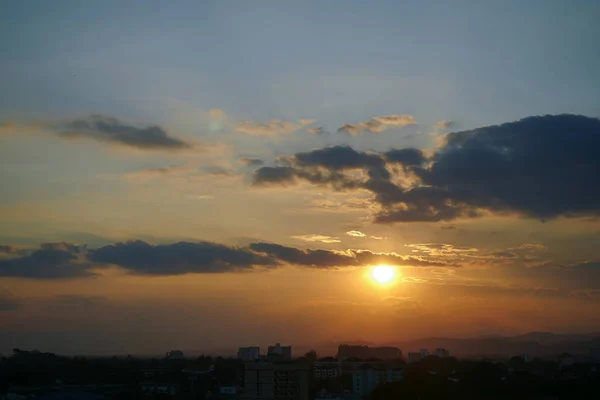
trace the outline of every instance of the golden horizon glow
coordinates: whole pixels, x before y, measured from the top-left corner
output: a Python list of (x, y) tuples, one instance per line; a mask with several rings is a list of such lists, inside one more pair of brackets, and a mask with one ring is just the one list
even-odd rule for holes
[(391, 282), (395, 278), (396, 274), (396, 268), (391, 266), (383, 265), (379, 265), (372, 268), (371, 274), (374, 280), (382, 284)]

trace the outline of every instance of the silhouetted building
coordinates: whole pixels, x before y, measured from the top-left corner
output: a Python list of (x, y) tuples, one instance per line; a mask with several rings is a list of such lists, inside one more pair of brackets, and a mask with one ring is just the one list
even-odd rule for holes
[(259, 358), (260, 356), (260, 347), (251, 346), (249, 347), (243, 347), (239, 348), (237, 355), (237, 358), (244, 361), (253, 361)]
[(354, 400), (355, 396), (348, 390), (346, 390), (342, 392), (328, 392), (324, 389), (323, 389), (317, 393), (314, 400)]
[(337, 358), (340, 360), (345, 360), (349, 358), (357, 358), (363, 360), (372, 359), (389, 360), (402, 358), (402, 352), (399, 348), (393, 347), (374, 347), (340, 344), (338, 348)]
[(409, 352), (407, 358), (408, 363), (413, 363), (421, 361), (423, 357), (423, 353), (421, 352)]
[(321, 362), (315, 362), (313, 374), (316, 380), (323, 380), (334, 379), (341, 375), (341, 366), (336, 362), (331, 363), (329, 362), (325, 363)]
[(238, 392), (238, 387), (236, 386), (220, 386), (219, 389), (219, 394), (227, 396), (235, 396)]
[(352, 371), (352, 386), (354, 395), (367, 396), (378, 386), (385, 383), (394, 382), (400, 382), (403, 378), (403, 369), (390, 367), (376, 366), (366, 364), (361, 367)]
[(438, 348), (434, 351), (433, 355), (434, 355), (441, 358), (447, 357), (451, 356), (450, 355), (449, 351), (443, 348)]
[(291, 361), (292, 357), (291, 346), (282, 346), (278, 343), (274, 346), (269, 346), (267, 354), (268, 359), (274, 361)]
[(182, 351), (178, 350), (172, 350), (166, 354), (166, 357), (169, 359), (184, 359), (184, 354)]
[(309, 378), (310, 370), (308, 365), (288, 362), (265, 362), (259, 361), (245, 363), (245, 371), (244, 388), (241, 398), (244, 400), (308, 400), (309, 392)]
[(164, 383), (149, 382), (142, 384), (142, 392), (146, 395), (152, 396), (157, 395), (163, 395), (174, 396), (178, 393), (178, 388), (176, 384)]

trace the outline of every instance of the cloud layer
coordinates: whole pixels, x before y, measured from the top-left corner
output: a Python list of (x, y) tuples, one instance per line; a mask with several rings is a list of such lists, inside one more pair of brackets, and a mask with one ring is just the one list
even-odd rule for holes
[(53, 126), (60, 136), (68, 138), (88, 138), (103, 142), (113, 143), (146, 150), (152, 149), (175, 150), (187, 149), (193, 147), (189, 143), (169, 135), (162, 127), (156, 125), (144, 127), (138, 127), (124, 123), (118, 119), (113, 117), (101, 115), (90, 115), (89, 117), (81, 119), (70, 120)]
[(116, 266), (131, 274), (144, 275), (178, 275), (194, 273), (217, 273), (250, 271), (290, 264), (315, 268), (346, 267), (363, 267), (381, 263), (402, 266), (424, 266), (439, 267), (454, 266), (454, 263), (417, 256), (405, 256), (394, 253), (377, 253), (366, 250), (348, 250), (344, 251), (313, 249), (309, 250), (262, 242), (253, 243), (246, 247), (238, 247), (209, 242), (182, 242), (155, 245), (137, 240), (90, 249), (68, 243), (44, 243), (36, 250), (23, 250), (14, 258), (0, 260), (0, 276), (45, 279), (73, 278), (93, 276), (97, 270), (112, 266)]
[(288, 134), (300, 129), (302, 126), (309, 125), (317, 121), (313, 119), (302, 119), (297, 123), (275, 119), (268, 121), (264, 122), (245, 121), (237, 124), (235, 128), (236, 131), (252, 135), (265, 135)]
[(394, 149), (381, 153), (359, 151), (343, 146), (328, 147), (286, 157), (287, 165), (256, 169), (254, 176), (254, 185), (292, 184), (298, 180), (304, 180), (317, 185), (327, 185), (336, 190), (369, 190), (382, 210), (374, 218), (379, 223), (422, 221), (434, 222), (481, 216), (487, 213), (511, 213), (543, 220), (562, 217), (596, 216), (600, 214), (600, 160), (595, 151), (600, 145), (600, 120), (576, 115), (548, 115), (527, 118), (514, 122), (447, 134), (444, 146), (428, 158), (421, 150), (412, 148)]
[(389, 128), (399, 128), (416, 124), (414, 117), (410, 115), (390, 115), (388, 116), (379, 116), (373, 117), (369, 120), (353, 124), (345, 124), (338, 128), (337, 132), (344, 132), (349, 134), (355, 136), (368, 132), (373, 133), (379, 133)]

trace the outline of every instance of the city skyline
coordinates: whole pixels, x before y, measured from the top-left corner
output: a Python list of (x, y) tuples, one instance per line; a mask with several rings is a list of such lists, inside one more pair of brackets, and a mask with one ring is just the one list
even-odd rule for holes
[(444, 2), (440, 1), (306, 2), (175, 2), (107, 1), (85, 4), (67, 0), (54, 3), (38, 1), (1, 4), (0, 67), (0, 200), (0, 353), (35, 348), (60, 354), (162, 354), (169, 349), (218, 349), (269, 343), (304, 344), (356, 340), (391, 344), (429, 337), (515, 336), (529, 332), (599, 333), (600, 269), (600, 163), (596, 154), (600, 138), (598, 4), (561, 1)]

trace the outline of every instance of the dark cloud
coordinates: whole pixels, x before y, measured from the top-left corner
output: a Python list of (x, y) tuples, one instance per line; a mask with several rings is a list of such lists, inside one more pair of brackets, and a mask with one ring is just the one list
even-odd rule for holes
[(275, 184), (282, 184), (294, 182), (296, 177), (296, 170), (291, 167), (261, 167), (254, 172), (253, 180), (253, 184), (257, 186)]
[(238, 161), (243, 164), (249, 166), (259, 166), (263, 165), (263, 161), (261, 159), (251, 158), (240, 158)]
[[(439, 260), (432, 257), (428, 259), (418, 256), (406, 256), (393, 253), (378, 253), (365, 250), (356, 250), (350, 249), (343, 251), (312, 249), (308, 250), (261, 242), (253, 243), (246, 247), (231, 246), (209, 242), (181, 242), (170, 244), (150, 244), (139, 240), (104, 246), (96, 249), (90, 249), (67, 243), (43, 243), (38, 250), (26, 251), (18, 258), (0, 261), (0, 276), (43, 279), (51, 279), (96, 276), (93, 270), (115, 265), (132, 274), (163, 276), (193, 273), (216, 273), (252, 271), (258, 268), (272, 268), (287, 264), (317, 268), (346, 267), (359, 267), (383, 264), (406, 266), (452, 267), (455, 263)], [(99, 299), (82, 298), (70, 295), (57, 298), (62, 303), (88, 303)]]
[(415, 166), (422, 165), (426, 160), (426, 158), (421, 150), (412, 148), (407, 148), (403, 149), (395, 149), (388, 151), (383, 154), (386, 160), (391, 163), (399, 163), (408, 166)]
[[(315, 150), (289, 157), (290, 165), (285, 167), (264, 167), (257, 170), (254, 177), (254, 183), (282, 184), (302, 179), (315, 184), (330, 185), (335, 189), (365, 189), (371, 191), (383, 209), (374, 219), (380, 223), (407, 222), (435, 222), (477, 217), (490, 213), (509, 213), (544, 220), (560, 217), (597, 217), (600, 213), (600, 160), (596, 149), (600, 148), (600, 119), (574, 115), (548, 115), (527, 118), (514, 122), (448, 134), (444, 145), (429, 160), (418, 149), (394, 149), (380, 154), (360, 152), (348, 147), (338, 146)], [(393, 180), (388, 165), (402, 162), (405, 178), (400, 184)], [(349, 169), (362, 169), (368, 176), (362, 180), (352, 179), (344, 172)]]
[(91, 266), (85, 259), (85, 248), (80, 247), (67, 243), (45, 243), (40, 246), (40, 249), (24, 254), (20, 257), (4, 260), (0, 260), (0, 276), (7, 277), (37, 278), (42, 279), (51, 279), (81, 277), (93, 275), (90, 270)]
[(71, 138), (85, 137), (100, 141), (119, 144), (142, 149), (150, 149), (179, 150), (193, 147), (190, 144), (182, 140), (171, 136), (161, 127), (156, 125), (145, 127), (138, 127), (127, 124), (113, 117), (100, 115), (92, 115), (87, 118), (68, 121), (55, 127), (60, 136)]
[(254, 253), (244, 248), (231, 247), (209, 242), (198, 242), (194, 243), (184, 242), (161, 245), (154, 245), (141, 241), (132, 241), (103, 247), (89, 252), (89, 258), (91, 262), (117, 265), (132, 273), (152, 275), (175, 275), (191, 273), (214, 273), (251, 270), (255, 267), (260, 266), (264, 267), (276, 265), (275, 261), (268, 257)]
[(369, 266), (379, 264), (384, 264), (404, 266), (451, 266), (443, 261), (429, 260), (412, 256), (404, 256), (393, 253), (376, 253), (365, 250), (348, 250), (344, 251), (322, 250), (307, 250), (270, 243), (259, 242), (250, 245), (250, 249), (257, 252), (262, 253), (281, 262), (297, 265), (321, 268), (363, 266)]
[(357, 188), (362, 185), (359, 181), (344, 174), (345, 171), (356, 169), (365, 169), (370, 181), (377, 180), (388, 180), (391, 176), (386, 167), (385, 160), (378, 154), (357, 151), (347, 146), (335, 146), (306, 152), (297, 153), (287, 161), (293, 166), (267, 167), (262, 167), (256, 170), (254, 176), (254, 185), (293, 183), (297, 178), (305, 180), (315, 184), (330, 184), (339, 189)]

